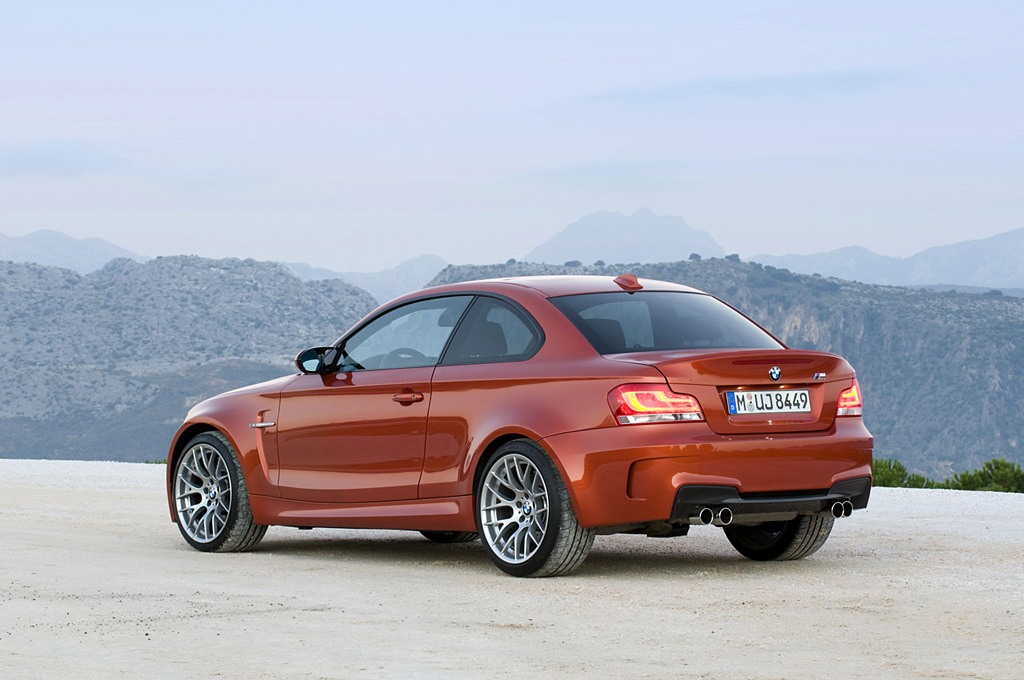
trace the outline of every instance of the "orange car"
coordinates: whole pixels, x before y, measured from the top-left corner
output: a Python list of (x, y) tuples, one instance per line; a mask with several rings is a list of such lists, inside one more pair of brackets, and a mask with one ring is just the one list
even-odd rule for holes
[(499, 569), (516, 576), (565, 575), (581, 566), (598, 534), (685, 535), (692, 524), (717, 524), (740, 553), (755, 560), (797, 559), (813, 553), (826, 541), (835, 520), (867, 506), (870, 491), (872, 439), (863, 422), (861, 397), (853, 369), (840, 357), (822, 352), (793, 350), (733, 308), (711, 296), (685, 286), (622, 275), (618, 278), (583, 276), (523, 277), (445, 285), (406, 295), (376, 310), (331, 346), (302, 351), (295, 360), (301, 373), (219, 395), (194, 406), (173, 439), (168, 456), (167, 488), (171, 515), (188, 543), (201, 551), (242, 551), (257, 545), (269, 525), (417, 530), (438, 543), (478, 540)]

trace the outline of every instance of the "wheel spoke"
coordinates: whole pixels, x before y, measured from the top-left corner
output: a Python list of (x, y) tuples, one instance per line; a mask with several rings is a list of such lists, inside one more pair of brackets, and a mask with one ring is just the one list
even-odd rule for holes
[(217, 539), (226, 527), (232, 505), (232, 482), (230, 468), (223, 453), (215, 447), (204, 443), (199, 443), (191, 447), (181, 458), (175, 479), (174, 496), (180, 525), (185, 533), (191, 540), (201, 543), (207, 543)]
[(493, 463), (487, 472), (482, 486), (479, 510), (482, 535), (487, 544), (503, 561), (513, 564), (525, 562), (535, 555), (543, 540), (546, 532), (548, 511), (548, 498), (543, 476), (533, 461), (520, 453), (509, 453)]

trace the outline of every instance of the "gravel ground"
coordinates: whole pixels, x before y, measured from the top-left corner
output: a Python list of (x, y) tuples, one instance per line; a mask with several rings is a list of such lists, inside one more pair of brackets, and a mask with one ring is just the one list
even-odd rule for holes
[(875, 489), (869, 509), (837, 523), (829, 542), (813, 557), (793, 563), (753, 563), (735, 553), (717, 528), (700, 526), (685, 538), (599, 537), (585, 567), (573, 577), (537, 580), (509, 578), (493, 567), (478, 544), (438, 546), (408, 532), (271, 529), (256, 551), (244, 554), (202, 554), (187, 547), (168, 517), (163, 490), (164, 466), (117, 463), (0, 460), (0, 678), (194, 678), (504, 678), (541, 672), (551, 676), (727, 678), (985, 678), (1018, 680), (1024, 676), (1024, 495), (932, 490)]

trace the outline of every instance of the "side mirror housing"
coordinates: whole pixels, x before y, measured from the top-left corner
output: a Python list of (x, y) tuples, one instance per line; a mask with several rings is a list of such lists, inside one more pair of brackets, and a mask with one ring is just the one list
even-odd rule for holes
[(336, 349), (332, 347), (315, 347), (303, 351), (298, 354), (295, 359), (295, 363), (301, 373), (308, 374), (317, 374), (325, 372), (330, 366), (330, 361)]

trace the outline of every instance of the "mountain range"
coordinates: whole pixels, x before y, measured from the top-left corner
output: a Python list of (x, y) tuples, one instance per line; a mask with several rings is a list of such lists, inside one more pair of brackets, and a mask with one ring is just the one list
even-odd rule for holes
[[(863, 247), (852, 246), (810, 255), (755, 255), (748, 260), (805, 274), (817, 274), (868, 283), (953, 289), (963, 292), (983, 292), (994, 289), (1016, 296), (1024, 296), (1024, 228), (989, 237), (930, 248), (905, 258), (882, 255)], [(571, 262), (586, 266), (598, 262), (613, 264), (650, 263), (687, 260), (691, 256), (722, 257), (726, 252), (707, 232), (690, 227), (681, 217), (659, 215), (642, 208), (629, 215), (605, 211), (585, 215), (528, 252), (522, 260), (561, 265)], [(54, 231), (42, 231), (19, 237), (0, 236), (0, 261), (31, 262), (71, 269), (83, 274), (96, 270), (115, 257), (124, 257), (142, 262), (148, 259), (99, 239), (74, 239)], [(379, 272), (341, 272), (293, 262), (286, 265), (302, 280), (340, 279), (369, 291), (379, 303), (424, 285), (447, 263), (439, 255), (421, 255)]]
[(376, 272), (337, 272), (323, 268), (317, 268), (301, 263), (288, 263), (288, 267), (296, 276), (305, 281), (332, 279), (339, 279), (368, 291), (378, 302), (385, 302), (408, 292), (421, 288), (449, 263), (437, 255), (421, 255), (398, 264), (394, 267)]
[(108, 262), (117, 258), (126, 258), (139, 261), (148, 259), (100, 238), (77, 239), (53, 230), (40, 230), (20, 237), (10, 237), (0, 234), (0, 261), (29, 262), (50, 266), (66, 268), (84, 274), (100, 269)]
[(1024, 229), (1017, 229), (986, 238), (929, 248), (909, 257), (903, 258), (881, 255), (862, 247), (850, 247), (809, 255), (757, 255), (751, 260), (801, 273), (818, 274), (871, 283), (897, 285), (959, 284), (964, 286), (983, 287), (1017, 293), (1024, 287)]

